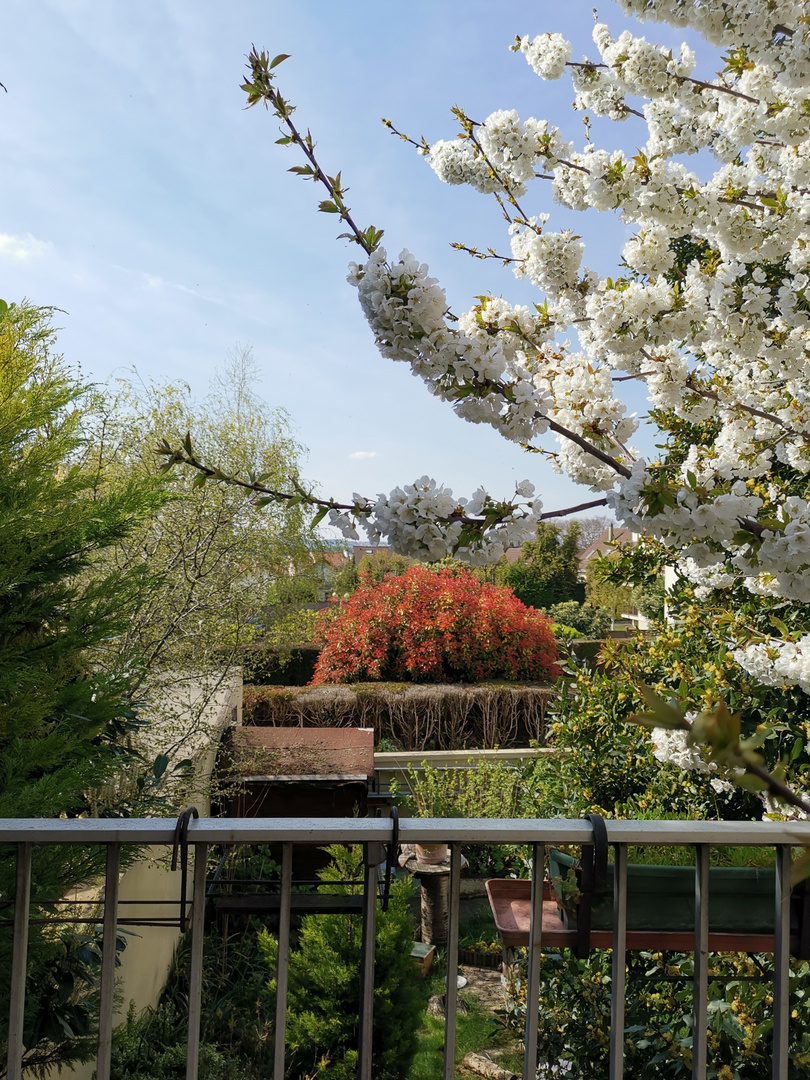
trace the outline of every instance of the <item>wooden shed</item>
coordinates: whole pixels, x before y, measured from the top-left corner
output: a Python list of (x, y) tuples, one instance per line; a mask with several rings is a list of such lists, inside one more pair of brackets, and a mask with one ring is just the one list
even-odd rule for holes
[(240, 727), (233, 729), (225, 769), (228, 779), (234, 786), (226, 805), (226, 815), (234, 817), (321, 817), (362, 815), (366, 814), (368, 786), (374, 775), (373, 729), (336, 727), (330, 728), (268, 727)]

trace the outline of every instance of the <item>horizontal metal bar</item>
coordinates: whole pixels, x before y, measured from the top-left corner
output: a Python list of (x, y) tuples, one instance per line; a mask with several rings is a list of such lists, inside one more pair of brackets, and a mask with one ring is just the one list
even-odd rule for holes
[[(44, 918), (29, 919), (28, 926), (43, 925), (49, 926), (74, 924), (79, 925), (98, 924), (100, 920), (89, 918), (85, 915), (81, 917), (74, 917), (56, 916)], [(168, 917), (138, 918), (120, 918), (116, 921), (118, 926), (152, 926), (179, 927), (179, 918), (176, 916), (172, 918)], [(13, 920), (0, 920), (0, 927), (13, 925)]]
[(419, 773), (423, 772), (426, 765), (435, 769), (475, 767), (482, 761), (494, 761), (506, 763), (520, 762), (553, 755), (560, 756), (560, 751), (550, 747), (532, 747), (490, 750), (471, 749), (467, 750), (410, 751), (379, 752), (374, 754), (374, 764), (376, 772), (409, 769)]
[[(189, 843), (223, 844), (286, 841), (305, 844), (380, 842), (390, 841), (391, 825), (387, 818), (200, 818), (189, 823)], [(810, 844), (810, 822), (778, 822), (632, 821), (606, 821), (609, 842), (627, 844), (650, 844), (795, 845)], [(587, 844), (592, 841), (592, 829), (588, 821), (557, 819), (431, 819), (409, 818), (400, 821), (400, 842), (533, 843), (537, 842)], [(72, 843), (172, 844), (175, 819), (0, 819), (0, 830), (6, 843), (61, 844)]]
[(283, 784), (306, 782), (315, 782), (328, 785), (340, 782), (366, 783), (370, 778), (367, 773), (357, 774), (337, 774), (333, 773), (325, 774), (262, 774), (238, 776), (238, 783), (259, 783), (263, 782)]

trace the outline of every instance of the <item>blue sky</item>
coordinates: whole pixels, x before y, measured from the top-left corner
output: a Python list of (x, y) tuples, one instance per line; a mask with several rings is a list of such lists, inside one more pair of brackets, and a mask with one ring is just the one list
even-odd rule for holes
[[(101, 382), (136, 368), (142, 378), (185, 380), (201, 398), (229, 349), (250, 343), (261, 368), (261, 396), (290, 412), (297, 436), (311, 450), (304, 470), (324, 494), (346, 499), (354, 490), (371, 495), (428, 474), (466, 496), (482, 483), (495, 495), (510, 495), (517, 480), (531, 478), (549, 510), (591, 497), (489, 430), (466, 424), (429, 395), (405, 367), (381, 359), (344, 275), (359, 249), (336, 239), (336, 219), (314, 211), (323, 194), (285, 171), (298, 162), (293, 151), (276, 146), (277, 123), (260, 109), (244, 111), (240, 85), (250, 45), (292, 55), (278, 70), (281, 89), (296, 106), (298, 125), (311, 129), (327, 172), (343, 171), (356, 221), (383, 228), (389, 252), (408, 247), (441, 279), (453, 310), (466, 310), (476, 294), (491, 291), (525, 303), (541, 298), (507, 271), (451, 250), (452, 240), (506, 251), (508, 240), (495, 203), (475, 192), (441, 185), (424, 161), (380, 125), (382, 115), (415, 137), (451, 138), (458, 130), (448, 110), (457, 103), (480, 121), (498, 107), (549, 119), (582, 145), (581, 114), (572, 112), (570, 82), (543, 83), (509, 47), (517, 34), (557, 31), (574, 41), (574, 56), (593, 55), (591, 3), (574, 0), (565, 5), (519, 0), (413, 0), (406, 6), (354, 0), (338, 5), (319, 0), (233, 0), (227, 5), (211, 0), (5, 0), (0, 45), (0, 161), (0, 297), (56, 306), (60, 349), (87, 377)], [(610, 217), (568, 214), (552, 204), (548, 189), (539, 183), (524, 202), (533, 212), (550, 211), (552, 228), (574, 226), (587, 241), (586, 261), (601, 273), (611, 273), (628, 232)], [(595, 142), (633, 149), (644, 140), (640, 121), (594, 125)], [(616, 34), (628, 24), (612, 3), (598, 11)], [(676, 45), (682, 35), (651, 24), (647, 38)], [(712, 76), (709, 56), (699, 73)]]

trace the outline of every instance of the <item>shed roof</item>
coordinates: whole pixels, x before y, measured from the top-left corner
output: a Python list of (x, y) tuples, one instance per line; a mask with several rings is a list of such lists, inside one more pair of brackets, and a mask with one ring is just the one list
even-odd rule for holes
[(234, 774), (243, 778), (271, 777), (275, 778), (316, 777), (325, 779), (370, 778), (374, 773), (373, 729), (336, 727), (330, 728), (268, 727), (243, 727), (234, 729), (231, 747), (232, 767)]

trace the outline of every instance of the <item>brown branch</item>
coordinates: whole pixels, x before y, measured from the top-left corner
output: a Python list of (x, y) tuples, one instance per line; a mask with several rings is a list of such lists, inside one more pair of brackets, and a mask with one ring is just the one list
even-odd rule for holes
[[(727, 402), (716, 392), (694, 385), (691, 374), (686, 381), (686, 385), (693, 393), (710, 400), (714, 400), (721, 408), (729, 410), (737, 409), (751, 415), (773, 423), (782, 428), (787, 435), (808, 440), (808, 435), (789, 427), (783, 419), (774, 414), (757, 409), (739, 402)], [(648, 360), (659, 364), (665, 362), (651, 355), (642, 347), (639, 352)], [(626, 378), (636, 378), (640, 376), (627, 376)], [(621, 377), (613, 381), (624, 381)]]
[(222, 472), (221, 469), (208, 467), (193, 456), (179, 449), (169, 451), (164, 447), (157, 447), (154, 452), (167, 458), (164, 468), (168, 469), (177, 464), (182, 464), (194, 469), (206, 477), (231, 486), (235, 486), (254, 493), (267, 496), (280, 502), (304, 501), (311, 505), (329, 509), (352, 511), (356, 509), (354, 504), (341, 504), (331, 500), (319, 499), (310, 493), (298, 492), (291, 493), (274, 490), (256, 481), (246, 481)]
[(421, 142), (417, 142), (404, 133), (399, 131), (388, 118), (381, 118), (382, 124), (394, 135), (413, 146), (422, 153), (429, 152), (430, 146), (423, 137)]
[(613, 469), (620, 475), (629, 479), (632, 474), (630, 470), (610, 455), (600, 450), (580, 435), (549, 419), (548, 424), (550, 430), (573, 442), (587, 453)]
[(375, 249), (367, 241), (365, 237), (352, 218), (349, 208), (345, 206), (340, 193), (322, 170), (311, 147), (311, 139), (308, 134), (307, 140), (303, 139), (288, 116), (283, 116), (283, 122), (287, 127), (296, 145), (300, 147), (316, 172), (316, 177), (327, 189), (339, 208), (339, 214), (340, 220), (345, 221), (353, 233), (356, 241), (369, 256)]
[[(713, 84), (687, 76), (673, 75), (671, 77), (681, 82), (688, 82), (701, 88), (725, 93), (754, 104), (760, 104), (759, 99), (754, 98), (722, 85)], [(569, 61), (565, 66), (575, 67), (579, 67), (591, 70), (601, 69), (610, 70), (609, 65), (603, 63), (587, 62), (573, 62)]]
[[(164, 471), (177, 464), (185, 465), (196, 470), (207, 478), (257, 494), (281, 502), (301, 502), (327, 510), (341, 510), (356, 514), (359, 504), (342, 504), (330, 499), (321, 499), (308, 492), (282, 492), (268, 487), (257, 481), (246, 481), (225, 473), (220, 469), (207, 466), (193, 456), (180, 449), (168, 450), (165, 446), (156, 448), (153, 452), (167, 458)], [(447, 515), (436, 520), (446, 524), (457, 523), (474, 528), (481, 528), (487, 524), (487, 518), (476, 518), (465, 515), (461, 508), (457, 508)], [(366, 498), (361, 508), (365, 512), (371, 512), (374, 504)], [(544, 516), (558, 516), (574, 510), (549, 514)], [(492, 524), (497, 524), (502, 517), (495, 520)], [(592, 505), (603, 505), (603, 501)]]
[(480, 260), (493, 259), (497, 260), (505, 265), (510, 263), (523, 262), (526, 260), (513, 258), (500, 255), (490, 248), (486, 253), (481, 252), (476, 248), (468, 246), (460, 242), (451, 242), (450, 247), (456, 250), (463, 251), (475, 258)]
[(769, 792), (788, 804), (800, 809), (810, 817), (810, 804), (797, 795), (785, 784), (776, 778), (766, 768), (746, 762), (745, 768), (747, 772), (756, 777), (766, 784)]
[(572, 507), (554, 511), (545, 512), (540, 515), (540, 520), (546, 520), (551, 518), (562, 517), (571, 514), (600, 507), (607, 506), (607, 500), (603, 498), (577, 505)]

